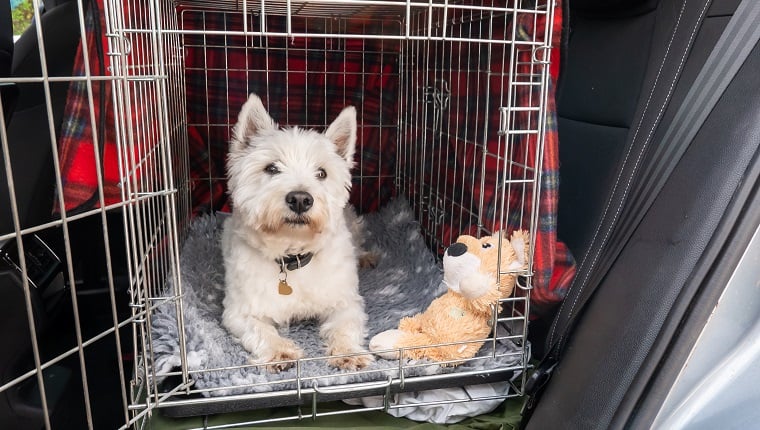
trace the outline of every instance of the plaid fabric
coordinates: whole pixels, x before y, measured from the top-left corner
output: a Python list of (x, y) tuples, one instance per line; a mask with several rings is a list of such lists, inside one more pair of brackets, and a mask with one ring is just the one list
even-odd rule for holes
[[(502, 229), (529, 228), (533, 209), (530, 204), (536, 191), (530, 182), (536, 179), (536, 151), (538, 147), (538, 113), (516, 109), (508, 115), (509, 131), (517, 133), (510, 138), (497, 135), (502, 117), (500, 108), (539, 108), (541, 100), (540, 65), (531, 63), (532, 49), (518, 47), (513, 61), (510, 47), (444, 42), (417, 42), (413, 48), (428, 58), (447, 58), (446, 53), (454, 53), (443, 69), (454, 68), (454, 73), (443, 73), (439, 70), (423, 70), (413, 72), (408, 93), (412, 93), (410, 104), (416, 112), (428, 112), (424, 126), (405, 128), (405, 140), (413, 146), (410, 163), (401, 167), (407, 176), (422, 185), (408, 188), (407, 193), (422, 208), (418, 215), (430, 244), (441, 253), (461, 234), (477, 235)], [(567, 247), (557, 237), (557, 213), (559, 174), (558, 142), (554, 84), (557, 77), (559, 53), (555, 50), (552, 56), (555, 65), (548, 85), (547, 108), (540, 180), (541, 193), (538, 208), (533, 265), (532, 315), (542, 316), (563, 299), (575, 273), (575, 262)], [(491, 39), (531, 41), (535, 34), (544, 34), (546, 22), (530, 14), (519, 15), (516, 27), (510, 19), (490, 21)], [(447, 107), (441, 108), (435, 97), (414, 95), (415, 88), (427, 88), (438, 96), (448, 96)], [(553, 46), (559, 46), (562, 18), (559, 5), (555, 13)], [(470, 21), (454, 15), (452, 21)], [(472, 29), (466, 27), (460, 30), (465, 34)], [(483, 213), (476, 212), (482, 201)], [(469, 64), (466, 70), (461, 69), (462, 64)], [(445, 190), (442, 196), (434, 190)], [(517, 84), (509, 88), (511, 79)]]
[[(255, 92), (262, 98), (271, 116), (281, 125), (300, 125), (323, 129), (348, 105), (357, 106), (359, 129), (356, 171), (361, 172), (352, 189), (352, 201), (360, 212), (374, 211), (394, 195), (398, 69), (398, 42), (351, 39), (291, 38), (275, 37), (247, 39), (242, 36), (185, 35), (186, 92), (191, 153), (191, 177), (193, 184), (193, 199), (196, 213), (229, 208), (225, 180), (225, 161), (232, 124), (236, 122), (238, 113), (249, 93)], [(188, 12), (183, 13), (183, 29), (219, 30), (242, 29), (242, 15), (234, 13)], [(293, 19), (293, 32), (320, 31), (332, 20), (305, 20)], [(284, 17), (270, 15), (266, 24), (268, 31), (282, 32), (286, 30)], [(356, 21), (348, 25), (362, 27), (361, 31), (381, 31), (380, 22)], [(256, 19), (248, 23), (254, 30), (260, 24)]]
[[(159, 89), (146, 79), (129, 81), (122, 87), (121, 102), (113, 105), (114, 80), (91, 80), (93, 104), (89, 102), (87, 81), (73, 81), (69, 87), (61, 132), (58, 143), (64, 203), (56, 201), (53, 210), (58, 213), (63, 207), (69, 212), (78, 212), (100, 206), (97, 173), (100, 168), (105, 206), (122, 201), (123, 193), (137, 194), (163, 191), (165, 185), (162, 180), (161, 163), (157, 163), (155, 154), (161, 138), (159, 131), (162, 106), (158, 97)], [(88, 4), (85, 21), (85, 37), (88, 55), (87, 60), (80, 41), (72, 72), (74, 76), (86, 76), (86, 61), (92, 77), (111, 76), (112, 56), (106, 52), (108, 46), (103, 0)], [(129, 76), (158, 75), (153, 59), (153, 42), (148, 34), (134, 33), (128, 35), (129, 44), (124, 49), (130, 50), (121, 57), (126, 62), (121, 65)], [(141, 10), (135, 9), (146, 5), (123, 3), (121, 12), (126, 23), (134, 28), (149, 28), (151, 18)], [(117, 135), (117, 122), (122, 130), (121, 141)], [(95, 142), (97, 142), (100, 159), (96, 160)], [(142, 179), (149, 176), (155, 179), (148, 181)]]
[[(252, 38), (205, 34), (184, 34), (188, 135), (194, 213), (229, 209), (224, 168), (231, 126), (248, 93), (259, 93), (271, 114), (281, 125), (297, 124), (321, 128), (330, 123), (347, 104), (359, 108), (359, 141), (356, 177), (351, 199), (361, 213), (375, 210), (401, 191), (420, 205), (419, 221), (440, 252), (461, 234), (480, 234), (484, 230), (527, 228), (531, 217), (531, 199), (536, 190), (521, 180), (534, 178), (538, 134), (530, 133), (507, 138), (498, 135), (501, 106), (538, 107), (540, 87), (533, 85), (516, 86), (511, 93), (507, 90), (512, 72), (521, 79), (534, 79), (537, 65), (530, 66), (530, 50), (517, 51), (517, 64), (513, 64), (510, 47), (485, 50), (483, 45), (454, 42), (437, 43), (409, 42), (403, 49), (416, 49), (419, 59), (431, 54), (444, 61), (436, 70), (426, 70), (422, 64), (399, 64), (400, 41), (314, 38)], [(554, 88), (560, 55), (554, 50), (549, 88), (534, 255), (532, 309), (535, 316), (562, 300), (575, 271), (575, 263), (566, 246), (556, 236), (559, 171)], [(94, 153), (86, 86), (76, 83), (71, 86), (60, 148), (66, 210), (87, 208), (97, 204)], [(105, 91), (105, 140), (101, 147), (107, 204), (120, 199), (110, 85), (93, 85), (95, 101)], [(233, 13), (183, 11), (181, 28), (197, 30), (241, 30), (242, 15)], [(531, 40), (545, 29), (544, 17), (525, 14), (514, 27), (509, 19), (493, 23), (491, 38)], [(387, 22), (364, 19), (350, 21), (341, 33), (398, 34), (400, 28), (389, 28)], [(534, 130), (538, 120), (536, 112), (515, 112), (509, 116), (512, 130)], [(324, 31), (334, 20), (292, 19), (293, 32)], [(408, 145), (419, 147), (396, 166), (398, 132)], [(482, 28), (476, 20), (452, 18), (458, 22), (472, 22), (457, 29), (461, 38)], [(553, 47), (559, 47), (562, 7), (555, 8)], [(285, 19), (271, 15), (266, 23), (268, 31), (285, 31)], [(397, 127), (398, 123), (419, 123), (412, 113), (428, 112), (420, 127)], [(397, 168), (416, 183), (414, 187), (395, 182)], [(91, 52), (97, 49), (94, 30), (89, 19), (87, 41)], [(436, 96), (447, 92), (447, 107), (435, 110)], [(95, 64), (97, 56), (91, 55), (91, 70), (101, 74), (109, 64)], [(412, 67), (416, 68), (404, 84), (398, 78)], [(83, 75), (82, 55), (78, 55), (75, 71)], [(254, 30), (260, 23), (258, 17), (247, 23)], [(464, 61), (472, 64), (466, 70), (458, 66)], [(407, 100), (398, 100), (399, 93), (406, 94)], [(432, 194), (433, 189), (444, 190), (441, 195)], [(425, 169), (415, 169), (423, 161)], [(464, 13), (457, 9), (450, 14)]]
[[(555, 60), (550, 68), (550, 76), (548, 90), (543, 152), (540, 183), (540, 196), (538, 208), (538, 224), (534, 252), (533, 268), (534, 272), (533, 287), (531, 298), (533, 316), (541, 316), (564, 299), (576, 272), (575, 260), (566, 245), (557, 238), (557, 213), (559, 197), (559, 137), (558, 133), (555, 97), (555, 83), (557, 78), (559, 58), (558, 47), (551, 56)], [(548, 22), (523, 19), (520, 23), (522, 37), (526, 39), (534, 32), (543, 32)], [(554, 25), (552, 46), (559, 47), (561, 43), (562, 17), (562, 5), (558, 1), (555, 6), (555, 21), (549, 24)], [(535, 86), (530, 91), (518, 91), (519, 106), (527, 106), (540, 95)], [(536, 155), (531, 152), (537, 147), (532, 141), (536, 136), (528, 136), (527, 142), (523, 142), (529, 153), (528, 159), (534, 159)], [(527, 68), (531, 53), (523, 51), (518, 62)], [(512, 228), (525, 226), (516, 224), (514, 219), (509, 221)], [(522, 120), (530, 120), (529, 115), (524, 114)], [(524, 72), (518, 68), (518, 73)]]
[[(94, 142), (97, 131), (93, 130), (86, 81), (75, 81), (70, 84), (68, 92), (61, 133), (58, 142), (59, 159), (63, 189), (64, 206), (56, 198), (54, 212), (59, 212), (62, 206), (69, 212), (91, 209), (99, 204)], [(103, 177), (103, 189), (106, 205), (120, 201), (118, 157), (116, 150), (111, 88), (110, 83), (102, 81), (93, 81), (92, 86), (96, 124), (103, 128), (99, 143)], [(105, 76), (109, 66), (109, 56), (103, 55), (104, 64), (100, 62), (97, 53), (104, 52), (103, 47), (107, 45), (104, 33), (105, 25), (103, 13), (98, 13), (99, 25), (95, 21), (92, 6), (86, 11), (86, 37), (90, 71), (93, 76)], [(73, 71), (73, 76), (86, 76), (83, 49), (80, 43), (76, 56)], [(98, 0), (98, 10), (103, 11), (103, 0)], [(102, 106), (100, 102), (102, 98), (106, 101)]]
[[(537, 133), (520, 135), (511, 140), (498, 136), (501, 106), (539, 106), (540, 86), (514, 86), (513, 100), (504, 100), (512, 70), (510, 47), (486, 50), (486, 46), (455, 42), (438, 43), (410, 42), (404, 49), (418, 51), (417, 58), (443, 58), (443, 64), (434, 70), (417, 67), (402, 94), (407, 94), (406, 107), (400, 113), (399, 74), (407, 72), (398, 63), (399, 43), (356, 39), (282, 38), (246, 38), (206, 35), (185, 35), (188, 108), (196, 210), (228, 209), (224, 178), (224, 163), (231, 126), (249, 91), (261, 95), (271, 115), (282, 124), (299, 124), (324, 128), (348, 103), (359, 107), (360, 127), (358, 159), (361, 181), (357, 177), (351, 200), (363, 212), (374, 210), (400, 191), (425, 207), (418, 215), (424, 230), (441, 253), (459, 234), (480, 234), (478, 220), (485, 221), (485, 230), (527, 228), (530, 220), (530, 203), (534, 190), (519, 180), (535, 176)], [(559, 173), (554, 90), (559, 54), (555, 51), (549, 90), (541, 176), (541, 193), (534, 253), (533, 314), (537, 316), (562, 299), (574, 273), (574, 261), (567, 248), (555, 236)], [(185, 12), (182, 26), (187, 29), (225, 30), (242, 28), (239, 14)], [(516, 33), (510, 19), (493, 26), (492, 38), (532, 40), (534, 32), (543, 33), (546, 23), (526, 13), (518, 23)], [(404, 184), (395, 184), (397, 122), (418, 123), (418, 112), (429, 112), (421, 126), (402, 128), (404, 140), (414, 148), (406, 163), (399, 166), (416, 185), (407, 189)], [(535, 80), (537, 66), (530, 66), (531, 50), (518, 51), (516, 75)], [(512, 130), (536, 129), (537, 113), (521, 112), (510, 116)], [(479, 22), (450, 15), (451, 21), (473, 22), (462, 26), (454, 36), (464, 37), (482, 28)], [(293, 32), (305, 32), (316, 26), (319, 32), (327, 22), (292, 19)], [(435, 114), (433, 95), (421, 91), (448, 92), (448, 107)], [(555, 11), (553, 46), (559, 46), (562, 19), (560, 6)], [(269, 31), (285, 31), (283, 19), (271, 16), (266, 24)], [(360, 20), (348, 23), (368, 33), (368, 26), (380, 24)], [(520, 165), (504, 165), (503, 153)], [(472, 213), (482, 199), (484, 214)], [(446, 199), (441, 205), (446, 211), (438, 210), (435, 199)], [(446, 190), (442, 196), (433, 196), (432, 189)], [(509, 217), (498, 217), (503, 204)], [(499, 185), (514, 179), (507, 190)], [(254, 19), (248, 26), (255, 29), (258, 24)], [(467, 71), (459, 66), (470, 62)], [(462, 14), (460, 9), (448, 13)], [(375, 28), (378, 33), (389, 29)]]

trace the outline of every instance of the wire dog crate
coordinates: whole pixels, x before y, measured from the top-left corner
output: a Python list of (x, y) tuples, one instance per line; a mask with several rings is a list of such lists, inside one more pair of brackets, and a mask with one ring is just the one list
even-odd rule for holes
[[(65, 427), (72, 422), (88, 428), (141, 427), (157, 408), (171, 415), (190, 415), (282, 405), (307, 407), (291, 419), (323, 415), (319, 402), (380, 395), (380, 405), (351, 408), (348, 412), (402, 409), (401, 393), (508, 380), (506, 392), (488, 399), (521, 395), (530, 356), (527, 335), (532, 266), (516, 274), (501, 268), (499, 276), (519, 275), (516, 291), (494, 308), (493, 326), (503, 325), (508, 331), (494, 330), (487, 343), (511, 343), (510, 362), (504, 365), (495, 349), (476, 360), (494, 365), (476, 369), (449, 367), (432, 371), (429, 364), (400, 359), (384, 370), (335, 371), (342, 379), (335, 383), (304, 373), (305, 365), (328, 357), (308, 357), (297, 364), (293, 378), (223, 383), (213, 387), (198, 383), (209, 375), (253, 373), (260, 365), (203, 366), (191, 339), (194, 322), (186, 308), (189, 295), (182, 257), (202, 215), (228, 210), (224, 164), (232, 125), (249, 92), (259, 94), (278, 123), (324, 129), (345, 105), (357, 106), (359, 132), (351, 201), (361, 213), (374, 213), (393, 201), (405, 201), (429, 255), (436, 257), (461, 234), (484, 235), (522, 227), (535, 234), (544, 132), (550, 40), (554, 2), (538, 0), (490, 1), (302, 0), (176, 0), (62, 2), (74, 35), (69, 48), (72, 65), (58, 69), (59, 43), (46, 17), (35, 0), (35, 24), (28, 32), (40, 65), (1, 78), (0, 137), (3, 158), (0, 231), (2, 286), (9, 307), (6, 327), (16, 327), (0, 378), (0, 394), (24, 410), (0, 409), (19, 426)], [(159, 317), (173, 327), (175, 351), (166, 358), (157, 328)], [(483, 400), (467, 394), (449, 403)], [(32, 97), (38, 97), (36, 112), (25, 108)], [(214, 237), (204, 236), (206, 244), (216, 246)]]

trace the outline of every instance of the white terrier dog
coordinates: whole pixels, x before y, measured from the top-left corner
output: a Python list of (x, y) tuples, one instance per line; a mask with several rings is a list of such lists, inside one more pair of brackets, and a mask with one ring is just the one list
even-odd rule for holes
[(320, 333), (326, 342), (328, 355), (350, 354), (329, 359), (330, 365), (349, 370), (363, 368), (374, 359), (362, 347), (366, 334), (366, 317), (363, 299), (358, 293), (357, 254), (348, 223), (358, 220), (348, 202), (357, 131), (356, 112), (353, 107), (346, 107), (324, 133), (295, 127), (281, 129), (268, 114), (259, 97), (253, 94), (243, 106), (233, 131), (227, 163), (228, 184), (233, 204), (233, 214), (225, 221), (222, 242), (225, 271), (226, 293), (224, 301), (223, 324), (252, 355), (252, 363), (270, 363), (267, 368), (274, 373), (288, 368), (304, 354), (291, 340), (281, 337), (276, 328), (297, 319), (319, 318), (321, 325)]

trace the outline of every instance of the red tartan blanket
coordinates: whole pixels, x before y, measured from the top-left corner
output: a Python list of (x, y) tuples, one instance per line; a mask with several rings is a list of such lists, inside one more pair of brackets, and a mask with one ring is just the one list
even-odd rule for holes
[[(224, 166), (230, 129), (248, 92), (256, 92), (264, 97), (271, 115), (282, 124), (322, 125), (329, 123), (346, 104), (358, 105), (363, 144), (356, 153), (362, 176), (352, 191), (352, 201), (361, 212), (373, 211), (396, 195), (395, 173), (398, 112), (398, 42), (355, 39), (338, 40), (314, 38), (248, 38), (208, 34), (184, 35), (188, 134), (193, 210), (198, 213), (228, 208)], [(567, 248), (557, 237), (557, 212), (559, 172), (554, 86), (557, 77), (559, 53), (553, 50), (540, 185), (541, 189), (534, 254), (532, 304), (533, 315), (540, 315), (549, 307), (561, 301), (575, 273), (575, 263)], [(59, 150), (63, 179), (66, 210), (84, 210), (98, 205), (94, 138), (86, 85), (74, 83), (70, 88)], [(488, 230), (525, 228), (529, 220), (524, 210), (510, 214), (502, 226), (494, 215), (505, 202), (511, 208), (522, 207), (516, 198), (530, 199), (534, 190), (508, 193), (512, 201), (500, 202), (499, 184), (509, 177), (525, 176), (524, 166), (505, 169), (496, 157), (487, 157), (484, 171), (472, 168), (466, 183), (485, 184), (471, 189), (461, 186), (462, 172), (445, 172), (453, 202), (483, 202)], [(103, 114), (106, 126), (100, 148), (105, 204), (120, 202), (119, 169), (113, 123), (113, 110), (110, 85), (93, 85), (93, 96), (96, 101), (95, 124), (100, 123)], [(488, 91), (502, 91), (511, 61), (497, 52), (491, 58), (489, 82), (473, 82), (463, 73), (451, 75), (451, 104), (467, 105), (474, 92), (482, 99), (499, 101), (499, 97), (486, 97)], [(425, 156), (472, 167), (482, 159), (472, 145), (457, 145), (457, 141), (483, 141), (474, 128), (450, 135), (440, 148), (460, 148), (446, 153), (432, 151)], [(241, 26), (239, 14), (184, 12), (181, 16), (183, 29), (223, 30)], [(447, 245), (460, 234), (478, 232), (473, 218), (456, 213), (443, 217), (439, 230)], [(487, 123), (490, 129), (498, 130), (499, 112), (496, 104), (482, 110), (479, 118), (463, 118), (457, 113), (441, 119), (445, 123), (450, 121)], [(527, 168), (535, 167), (535, 135), (527, 135), (515, 144), (512, 159), (525, 160)], [(109, 64), (99, 64), (98, 57), (92, 54), (98, 47), (95, 20), (88, 20), (87, 43), (92, 74), (103, 74)], [(542, 32), (548, 23), (527, 14), (518, 24), (519, 36), (529, 41), (534, 32)], [(559, 47), (563, 10), (559, 4), (555, 9), (553, 46)], [(529, 105), (540, 95), (534, 86), (515, 94), (521, 104)], [(482, 144), (488, 153), (498, 153), (499, 138), (493, 133)], [(78, 54), (75, 66), (75, 74), (84, 75), (84, 58)], [(518, 72), (526, 72), (528, 54), (520, 53)], [(101, 91), (105, 92), (106, 107), (102, 113), (97, 106)], [(353, 22), (365, 32), (372, 22)], [(143, 115), (139, 108), (131, 113), (138, 122)], [(514, 117), (519, 121), (530, 121), (528, 113)], [(306, 92), (306, 88), (319, 88), (317, 93)], [(277, 30), (275, 20), (268, 30)], [(456, 92), (455, 88), (465, 88), (467, 92)], [(290, 71), (270, 74), (266, 71)], [(265, 44), (269, 49), (255, 49)]]
[[(58, 141), (58, 149), (64, 200), (64, 205), (56, 199), (54, 212), (59, 213), (63, 207), (68, 212), (77, 212), (99, 206), (97, 171), (101, 170), (104, 197), (106, 205), (121, 201), (121, 192), (119, 186), (119, 168), (114, 125), (111, 83), (101, 81), (93, 81), (91, 87), (94, 109), (90, 109), (87, 83), (83, 81), (73, 81), (69, 87), (61, 132)], [(92, 6), (87, 8), (86, 17), (87, 50), (89, 59), (88, 65), (91, 76), (106, 76), (110, 63), (110, 57), (105, 54), (106, 40), (102, 0), (98, 0), (98, 11), (94, 11)], [(73, 76), (86, 76), (86, 70), (82, 44), (79, 44), (73, 70)], [(96, 164), (96, 152), (100, 155)], [(93, 120), (97, 127), (93, 129)]]
[[(99, 189), (102, 185), (102, 203), (106, 206), (118, 203), (141, 192), (151, 192), (152, 183), (144, 180), (145, 172), (158, 176), (155, 152), (160, 141), (157, 98), (149, 96), (134, 83), (122, 85), (120, 95), (126, 102), (114, 105), (115, 80), (99, 78), (112, 78), (113, 62), (130, 71), (131, 76), (156, 74), (149, 62), (152, 47), (145, 35), (132, 35), (122, 48), (110, 47), (107, 37), (103, 0), (88, 4), (85, 21), (86, 45), (80, 44), (77, 51), (72, 74), (78, 77), (91, 76), (91, 81), (77, 80), (70, 83), (58, 146), (58, 153), (63, 191), (63, 202), (55, 200), (53, 210), (56, 214), (64, 210), (73, 214), (101, 206)], [(129, 4), (124, 2), (122, 12), (130, 25), (138, 25)], [(119, 49), (125, 50), (124, 55), (114, 54)]]

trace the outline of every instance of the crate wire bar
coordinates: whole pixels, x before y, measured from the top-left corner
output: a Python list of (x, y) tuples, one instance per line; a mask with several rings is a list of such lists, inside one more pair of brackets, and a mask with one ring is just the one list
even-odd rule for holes
[[(37, 86), (44, 95), (44, 127), (49, 130), (45, 150), (54, 189), (53, 216), (31, 217), (19, 185), (24, 178), (23, 165), (15, 163), (14, 119), (5, 117), (12, 107), (0, 102), (0, 138), (3, 160), (2, 185), (8, 189), (8, 227), (0, 230), (1, 260), (18, 285), (28, 346), (25, 354), (0, 381), (0, 397), (25, 390), (37, 393), (39, 409), (33, 424), (56, 429), (58, 412), (68, 400), (80, 411), (82, 428), (144, 428), (156, 408), (192, 407), (201, 413), (283, 404), (298, 404), (297, 415), (229, 426), (408, 407), (395, 399), (400, 392), (463, 386), (487, 379), (511, 382), (505, 398), (522, 394), (529, 357), (527, 334), (532, 265), (520, 274), (514, 294), (493, 307), (492, 326), (507, 324), (515, 330), (507, 334), (495, 331), (485, 342), (513, 341), (522, 347), (516, 366), (486, 371), (407, 376), (410, 369), (426, 365), (399, 359), (396, 375), (380, 381), (321, 387), (316, 379), (296, 371), (295, 389), (215, 397), (213, 390), (194, 387), (194, 375), (231, 368), (190, 370), (186, 347), (180, 253), (194, 215), (228, 206), (223, 165), (230, 129), (248, 92), (259, 93), (278, 122), (324, 129), (339, 108), (353, 103), (359, 111), (357, 154), (352, 201), (360, 212), (374, 211), (393, 198), (407, 198), (429, 250), (437, 256), (461, 234), (486, 235), (507, 228), (526, 228), (535, 235), (544, 130), (551, 26), (554, 2), (538, 0), (489, 1), (283, 0), (143, 0), (74, 2), (81, 74), (48, 71), (44, 15), (39, 0), (34, 0), (36, 26), (31, 29), (39, 45), (40, 73), (0, 78), (0, 85)], [(68, 97), (78, 91), (84, 102), (80, 119), (91, 130), (84, 146), (91, 149), (93, 199), (84, 205), (69, 194), (70, 112), (62, 126), (53, 113), (58, 85), (68, 85)], [(163, 374), (155, 369), (151, 321), (155, 309), (168, 306), (175, 308), (181, 359), (176, 368)], [(102, 419), (98, 375), (92, 367), (105, 343), (116, 379), (119, 412)], [(337, 411), (320, 411), (321, 401), (378, 395), (382, 404)], [(39, 315), (39, 308), (63, 308), (64, 322), (73, 334), (58, 342), (49, 341), (59, 333)], [(93, 325), (87, 316), (90, 297), (100, 297), (107, 319)], [(44, 285), (35, 277), (42, 252), (57, 268)], [(66, 375), (64, 390), (78, 395), (56, 396), (52, 376)], [(461, 400), (431, 401), (417, 406), (485, 400), (465, 391)], [(91, 263), (80, 249), (89, 247), (99, 256)], [(305, 362), (327, 357), (306, 357), (296, 364), (297, 370)], [(106, 38), (90, 37), (98, 26)]]

